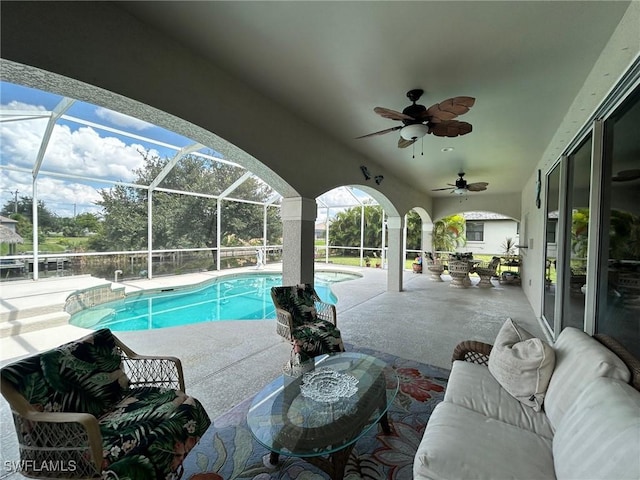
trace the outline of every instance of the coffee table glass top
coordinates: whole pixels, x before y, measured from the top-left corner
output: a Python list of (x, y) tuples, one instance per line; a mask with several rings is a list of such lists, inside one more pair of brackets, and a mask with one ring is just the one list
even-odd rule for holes
[(258, 442), (273, 452), (290, 456), (309, 457), (330, 454), (355, 442), (374, 425), (384, 417), (398, 390), (398, 378), (394, 371), (387, 368), (386, 363), (372, 356), (353, 352), (343, 352), (335, 354), (319, 356), (312, 360), (311, 367), (307, 373), (297, 376), (282, 375), (265, 387), (254, 399), (247, 415), (247, 422), (252, 433)]

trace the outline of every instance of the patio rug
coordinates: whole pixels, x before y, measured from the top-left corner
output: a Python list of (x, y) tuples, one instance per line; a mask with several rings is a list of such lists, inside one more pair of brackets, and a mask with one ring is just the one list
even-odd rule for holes
[[(449, 371), (375, 351), (348, 346), (348, 350), (373, 355), (385, 361), (389, 367), (395, 370), (400, 380), (400, 389), (388, 413), (392, 429), (392, 435), (384, 435), (379, 426), (372, 428), (356, 443), (345, 470), (345, 479), (380, 479), (411, 480), (413, 459), (429, 417), (434, 408), (443, 398)], [(246, 422), (246, 414), (253, 398), (247, 398), (228, 412), (218, 417), (185, 459), (182, 480), (223, 480), (244, 479), (265, 480), (269, 479), (298, 480), (317, 480), (330, 478), (327, 474), (300, 458), (281, 456), (277, 468), (268, 468), (263, 463), (270, 453), (253, 439)]]

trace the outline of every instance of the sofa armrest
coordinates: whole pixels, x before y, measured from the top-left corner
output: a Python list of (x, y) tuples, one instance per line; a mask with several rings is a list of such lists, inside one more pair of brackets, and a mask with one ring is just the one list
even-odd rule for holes
[(287, 311), (283, 309), (276, 307), (276, 323), (277, 321), (276, 329), (277, 333), (291, 342), (293, 339), (292, 335), (293, 327), (293, 318), (291, 314)]
[(455, 347), (452, 358), (452, 361), (460, 360), (478, 364), (488, 366), (489, 357), (493, 345), (477, 341), (467, 340), (462, 342), (461, 342)]
[(138, 355), (116, 338), (116, 343), (121, 351), (122, 360), (125, 372), (129, 380), (129, 386), (135, 387), (153, 386), (179, 390), (185, 392), (185, 386), (182, 365), (180, 359), (170, 356), (160, 356)]
[(331, 323), (335, 326), (337, 326), (337, 318), (335, 305), (316, 300), (315, 302), (315, 306), (318, 318), (327, 321)]

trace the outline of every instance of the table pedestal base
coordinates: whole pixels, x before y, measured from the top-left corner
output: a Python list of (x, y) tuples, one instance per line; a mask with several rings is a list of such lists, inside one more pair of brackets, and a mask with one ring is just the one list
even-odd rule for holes
[[(333, 452), (326, 457), (321, 456), (311, 457), (301, 457), (307, 462), (317, 467), (328, 474), (332, 480), (342, 480), (344, 477), (344, 471), (349, 458), (356, 442), (355, 442), (337, 451)], [(391, 434), (391, 429), (386, 412), (379, 422), (385, 435)], [(270, 466), (276, 466), (279, 461), (279, 453), (275, 452), (270, 452), (269, 461)]]

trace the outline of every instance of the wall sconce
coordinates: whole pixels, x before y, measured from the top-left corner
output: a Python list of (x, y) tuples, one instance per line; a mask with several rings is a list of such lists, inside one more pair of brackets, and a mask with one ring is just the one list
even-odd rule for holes
[(375, 182), (378, 186), (379, 185), (383, 182), (381, 181), (385, 178), (381, 175), (377, 175), (376, 177), (375, 175)]
[(369, 180), (371, 179), (371, 175), (366, 166), (362, 165), (360, 168), (364, 176), (365, 180)]

